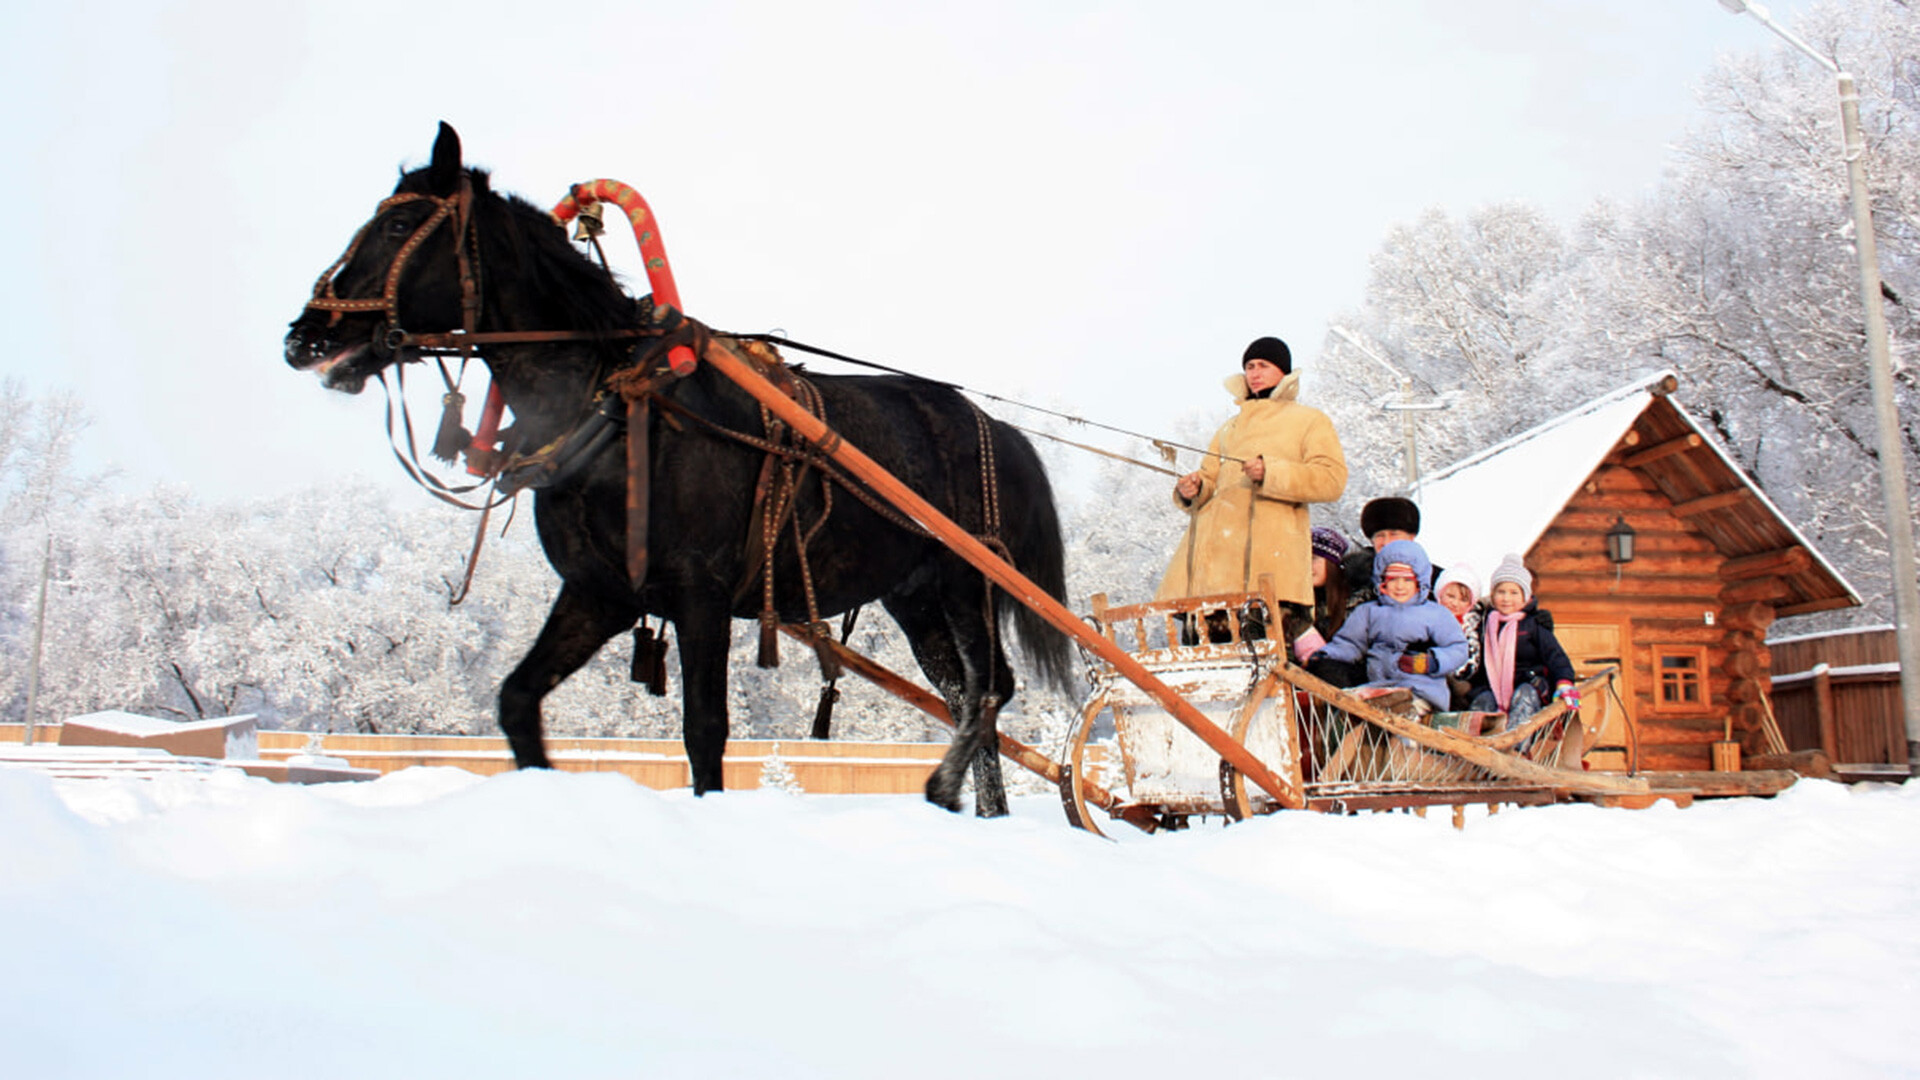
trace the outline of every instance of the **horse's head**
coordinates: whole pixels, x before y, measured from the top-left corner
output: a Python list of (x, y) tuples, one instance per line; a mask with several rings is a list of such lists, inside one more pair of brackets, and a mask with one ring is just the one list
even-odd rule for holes
[(477, 313), (477, 274), (470, 267), (473, 209), (476, 198), (485, 193), (486, 176), (463, 169), (458, 133), (442, 122), (429, 166), (403, 175), (393, 195), (383, 201), (340, 258), (321, 277), (305, 310), (292, 324), (283, 348), (287, 362), (296, 369), (317, 371), (327, 387), (357, 394), (369, 378), (399, 360), (404, 335), (471, 328)]

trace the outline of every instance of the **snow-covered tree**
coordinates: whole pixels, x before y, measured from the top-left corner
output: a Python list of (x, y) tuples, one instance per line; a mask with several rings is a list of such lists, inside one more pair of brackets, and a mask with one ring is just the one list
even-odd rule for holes
[[(1709, 423), (1735, 457), (1864, 591), (1870, 619), (1888, 618), (1888, 563), (1876, 428), (1869, 395), (1864, 322), (1834, 79), (1784, 46), (1766, 54), (1726, 58), (1709, 75), (1702, 92), (1707, 118), (1681, 145), (1674, 174), (1653, 199), (1628, 211), (1598, 207), (1585, 226), (1584, 268), (1570, 287), (1582, 317), (1568, 332), (1590, 352), (1606, 349), (1678, 369), (1687, 381), (1682, 396)], [(1796, 29), (1857, 79), (1896, 374), (1896, 397), (1910, 485), (1918, 485), (1920, 392), (1913, 367), (1920, 327), (1907, 298), (1920, 292), (1920, 33), (1914, 9), (1897, 0), (1848, 0), (1809, 12)]]

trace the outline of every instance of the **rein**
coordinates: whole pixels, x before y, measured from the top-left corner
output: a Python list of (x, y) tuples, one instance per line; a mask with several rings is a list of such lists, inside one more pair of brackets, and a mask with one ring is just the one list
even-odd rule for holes
[[(1106, 424), (983, 391), (950, 381), (933, 379), (881, 363), (865, 360), (774, 334), (729, 334), (722, 335), (742, 340), (772, 343), (822, 357), (877, 371), (925, 380), (973, 396), (1055, 417), (1076, 425), (1100, 429), (1148, 442), (1170, 465), (1180, 449), (1205, 456), (1208, 450)], [(1184, 475), (1175, 470), (1003, 420), (1016, 430), (1101, 456), (1170, 476)], [(1241, 459), (1217, 454), (1225, 461), (1244, 463)]]

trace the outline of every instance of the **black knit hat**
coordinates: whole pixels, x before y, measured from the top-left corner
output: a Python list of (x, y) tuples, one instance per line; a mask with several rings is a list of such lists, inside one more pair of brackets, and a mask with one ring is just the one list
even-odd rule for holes
[(1247, 362), (1256, 359), (1262, 359), (1270, 362), (1280, 369), (1283, 374), (1291, 374), (1292, 363), (1289, 347), (1280, 339), (1268, 336), (1256, 339), (1247, 347), (1243, 355), (1243, 368)]
[(1384, 497), (1372, 500), (1364, 506), (1360, 517), (1361, 533), (1367, 538), (1384, 529), (1392, 529), (1417, 535), (1420, 528), (1420, 512), (1417, 506), (1409, 500), (1397, 497)]

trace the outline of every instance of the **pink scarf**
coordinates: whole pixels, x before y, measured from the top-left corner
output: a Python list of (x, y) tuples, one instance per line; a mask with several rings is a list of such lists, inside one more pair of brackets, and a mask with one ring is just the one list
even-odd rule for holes
[(1504, 711), (1509, 707), (1513, 694), (1516, 645), (1518, 624), (1524, 617), (1524, 612), (1518, 611), (1510, 615), (1489, 610), (1485, 632), (1486, 649), (1484, 658), (1490, 686), (1494, 693), (1499, 709)]

